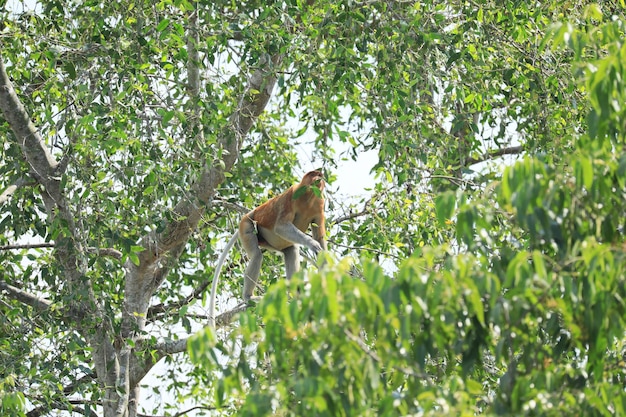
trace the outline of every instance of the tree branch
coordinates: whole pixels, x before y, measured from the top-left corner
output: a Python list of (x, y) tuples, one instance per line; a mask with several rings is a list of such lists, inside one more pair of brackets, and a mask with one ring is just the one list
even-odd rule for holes
[(247, 208), (236, 203), (225, 200), (218, 198), (216, 198), (213, 200), (215, 204), (216, 203), (229, 209), (237, 212), (241, 214), (246, 214), (251, 210)]
[(187, 84), (189, 94), (192, 98), (197, 99), (200, 89), (200, 82), (199, 69), (200, 57), (197, 48), (199, 39), (197, 23), (198, 19), (198, 10), (193, 10), (187, 18), (187, 24), (186, 45), (188, 53), (187, 68), (188, 79)]
[(31, 249), (48, 248), (52, 248), (56, 245), (52, 242), (47, 242), (43, 243), (23, 244), (4, 245), (0, 246), (0, 251), (18, 250), (25, 249)]
[(147, 317), (151, 322), (153, 318), (154, 319), (158, 318), (157, 315), (161, 314), (174, 309), (180, 308), (188, 304), (192, 301), (200, 298), (206, 289), (210, 285), (210, 281), (204, 281), (190, 294), (181, 300), (168, 304), (167, 305), (162, 303), (157, 305), (151, 306), (148, 310)]
[[(186, 352), (189, 337), (176, 340), (171, 340), (160, 342), (155, 345), (150, 345), (147, 340), (140, 340), (135, 348), (135, 352), (147, 351), (142, 357), (136, 354), (131, 358), (131, 362), (130, 371), (128, 376), (131, 387), (135, 387), (145, 376), (150, 370), (157, 363), (163, 358), (170, 355)], [(216, 319), (216, 327), (222, 327), (230, 324), (235, 315), (248, 309), (250, 304), (242, 302), (230, 310), (219, 315)]]
[(361, 211), (354, 213), (352, 212), (348, 214), (339, 217), (331, 220), (331, 223), (338, 224), (344, 221), (351, 220), (358, 217), (366, 215), (370, 213), (370, 207), (373, 202), (379, 199), (379, 194), (375, 194), (367, 201), (366, 201)]
[[(81, 279), (85, 274), (75, 253), (80, 250), (80, 242), (76, 237), (76, 228), (73, 214), (67, 202), (62, 193), (61, 181), (57, 172), (58, 163), (47, 148), (43, 139), (16, 93), (6, 71), (3, 61), (0, 57), (0, 111), (12, 130), (30, 169), (30, 173), (36, 181), (44, 187), (42, 196), (47, 209), (52, 218), (59, 217), (65, 221), (68, 226), (68, 231), (62, 233), (57, 241), (56, 255), (69, 281), (85, 285)], [(83, 306), (96, 305), (94, 296), (90, 301), (86, 302)], [(89, 293), (90, 286), (86, 285), (84, 289)], [(59, 245), (59, 241), (64, 241)]]
[(89, 247), (88, 249), (87, 247), (87, 252), (91, 253), (95, 253), (100, 256), (104, 256), (113, 258), (120, 261), (123, 256), (122, 252), (112, 248), (101, 248)]
[(522, 153), (524, 149), (523, 146), (513, 146), (511, 147), (503, 148), (493, 151), (488, 152), (480, 158), (471, 158), (471, 157), (467, 159), (467, 165), (472, 165), (496, 158), (501, 156), (508, 155), (516, 155)]
[[(60, 401), (48, 398), (45, 400), (46, 404), (35, 408), (26, 414), (27, 417), (37, 417), (48, 414), (53, 409), (61, 409), (66, 410), (67, 406)], [(76, 391), (81, 385), (92, 382), (96, 378), (96, 374), (93, 371), (87, 374), (69, 384), (63, 388), (63, 400), (66, 400), (66, 397), (76, 392)], [(70, 400), (70, 404), (91, 403), (91, 401), (75, 400)], [(75, 407), (72, 411), (77, 411)]]
[(0, 280), (0, 290), (4, 291), (12, 298), (22, 303), (30, 306), (36, 310), (40, 312), (46, 310), (51, 307), (51, 302), (45, 299), (39, 297), (17, 288), (7, 283), (3, 280)]
[[(0, 59), (0, 109), (4, 117), (9, 124), (17, 139), (22, 151), (29, 163), (31, 170), (31, 174), (36, 180), (47, 188), (51, 183), (55, 181), (54, 177), (57, 164), (55, 159), (46, 147), (43, 139), (33, 123), (16, 93), (8, 76), (2, 59)], [(52, 188), (58, 190), (58, 186)]]
[[(251, 128), (253, 123), (265, 108), (271, 96), (276, 80), (276, 67), (281, 61), (281, 57), (276, 55), (261, 62), (259, 67), (250, 78), (246, 91), (243, 95), (235, 112), (230, 118), (230, 128), (223, 132), (220, 136), (217, 144), (218, 154), (212, 165), (205, 169), (186, 195), (191, 197), (185, 198), (175, 206), (172, 217), (176, 220), (171, 221), (162, 233), (146, 236), (141, 242), (146, 250), (140, 254), (140, 269), (147, 269), (165, 254), (181, 244), (185, 243), (196, 228), (206, 208), (212, 204), (217, 188), (225, 179), (224, 173), (230, 171), (238, 158), (243, 139)], [(128, 264), (129, 269), (137, 269)]]
[[(171, 415), (171, 417), (180, 417), (188, 414), (194, 411), (199, 410), (201, 410), (210, 411), (218, 409), (216, 407), (200, 406), (195, 406), (188, 409), (181, 411)], [(138, 414), (138, 417), (166, 417), (164, 416), (159, 416), (144, 414)]]
[[(52, 410), (61, 410), (78, 413), (80, 415), (87, 415), (86, 410), (81, 407), (68, 406), (67, 404), (59, 401), (54, 401), (49, 404), (45, 406), (41, 406), (34, 409), (25, 414), (28, 417), (39, 417), (48, 414)], [(76, 401), (69, 401), (69, 403), (73, 403)], [(85, 401), (82, 403), (86, 403), (89, 401)]]
[[(0, 246), (0, 251), (18, 250), (25, 249), (53, 248), (57, 245), (53, 242), (46, 242), (42, 243), (22, 244), (4, 245)], [(111, 257), (115, 259), (120, 260), (123, 256), (122, 252), (112, 248), (102, 248), (88, 247), (86, 251), (89, 253), (95, 253), (100, 256), (106, 256)]]
[(246, 302), (241, 302), (229, 311), (224, 312), (220, 314), (216, 317), (215, 322), (216, 328), (226, 326), (230, 324), (235, 316), (239, 313), (245, 311), (253, 305)]
[(402, 257), (395, 255), (391, 253), (385, 252), (377, 249), (365, 247), (360, 247), (347, 245), (338, 243), (330, 239), (329, 242), (336, 246), (345, 248), (346, 249), (352, 250), (360, 252), (368, 252), (373, 253), (395, 259), (402, 259)]
[(16, 183), (9, 186), (0, 194), (0, 204), (2, 204), (9, 200), (16, 190), (25, 186), (32, 185), (36, 183), (29, 179), (20, 178)]
[[(162, 342), (157, 344), (155, 348), (159, 353), (160, 357), (177, 353), (181, 353), (186, 351), (187, 347), (188, 338), (184, 338), (178, 340)], [(246, 302), (242, 302), (233, 307), (232, 309), (222, 313), (216, 317), (216, 328), (229, 325), (237, 314), (247, 310), (249, 308), (254, 305)]]

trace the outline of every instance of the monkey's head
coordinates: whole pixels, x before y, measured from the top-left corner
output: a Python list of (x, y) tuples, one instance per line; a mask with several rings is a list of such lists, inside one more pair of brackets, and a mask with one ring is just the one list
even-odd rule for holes
[(301, 185), (309, 186), (314, 185), (322, 191), (324, 187), (324, 178), (323, 173), (319, 170), (315, 170), (309, 172), (305, 174), (301, 182)]

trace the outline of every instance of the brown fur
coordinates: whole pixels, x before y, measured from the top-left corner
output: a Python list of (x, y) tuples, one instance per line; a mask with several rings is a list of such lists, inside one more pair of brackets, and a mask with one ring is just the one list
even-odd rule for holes
[[(316, 254), (327, 249), (325, 237), (324, 212), (324, 200), (321, 194), (324, 188), (324, 177), (320, 171), (311, 171), (304, 175), (300, 183), (292, 187), (246, 214), (240, 221), (238, 232), (233, 235), (220, 257), (216, 266), (209, 303), (209, 321), (211, 326), (215, 327), (215, 300), (219, 274), (228, 253), (238, 236), (250, 259), (245, 272), (243, 291), (243, 299), (247, 301), (252, 298), (260, 273), (262, 258), (262, 248), (283, 252), (285, 262), (286, 279), (289, 279), (299, 268), (299, 245), (304, 245)], [(313, 237), (305, 234), (310, 226)], [(317, 187), (319, 191), (315, 191), (311, 187)]]
[[(311, 171), (304, 176), (299, 184), (291, 187), (283, 193), (271, 199), (253, 210), (242, 218), (239, 227), (240, 236), (244, 236), (258, 229), (258, 246), (272, 250), (282, 250), (289, 246), (293, 246), (293, 242), (281, 238), (273, 232), (277, 222), (293, 223), (300, 232), (306, 232), (311, 224), (314, 238), (319, 242), (323, 249), (326, 249), (324, 218), (324, 199), (316, 194), (310, 187), (315, 185), (320, 191), (320, 195), (324, 188), (323, 174), (319, 171)], [(302, 187), (309, 187), (305, 192), (294, 199), (294, 193)]]

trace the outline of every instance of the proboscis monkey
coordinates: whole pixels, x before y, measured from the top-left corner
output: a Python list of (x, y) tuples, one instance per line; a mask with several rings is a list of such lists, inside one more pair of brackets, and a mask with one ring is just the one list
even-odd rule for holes
[[(316, 170), (306, 173), (299, 184), (293, 186), (278, 196), (273, 198), (249, 212), (241, 219), (238, 230), (231, 238), (220, 256), (215, 270), (209, 302), (209, 324), (215, 328), (215, 300), (219, 274), (229, 252), (238, 237), (250, 259), (245, 272), (243, 291), (243, 301), (251, 300), (258, 281), (263, 254), (261, 249), (266, 249), (283, 252), (285, 263), (286, 278), (290, 279), (299, 268), (299, 245), (305, 245), (317, 256), (319, 252), (326, 249), (324, 218), (324, 201), (322, 194), (324, 187), (324, 178), (321, 171)], [(311, 225), (312, 237), (304, 233)]]

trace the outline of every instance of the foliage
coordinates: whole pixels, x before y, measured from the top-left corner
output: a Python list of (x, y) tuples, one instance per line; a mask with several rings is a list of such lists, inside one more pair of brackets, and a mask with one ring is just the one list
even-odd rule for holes
[[(198, 406), (192, 414), (295, 415), (569, 415), (619, 415), (625, 412), (624, 378), (626, 167), (624, 1), (598, 5), (586, 0), (537, 2), (337, 1), (257, 2), (164, 0), (160, 2), (44, 0), (0, 7), (0, 58), (31, 122), (60, 169), (43, 181), (7, 112), (0, 116), (0, 205), (0, 414), (44, 416), (64, 409), (90, 416), (112, 397), (123, 399), (140, 381), (176, 398), (139, 403), (148, 414), (177, 413)], [(261, 303), (244, 313), (226, 331), (205, 329), (203, 299), (218, 253), (239, 216), (234, 204), (250, 208), (285, 189), (304, 171), (321, 166), (330, 182), (326, 192), (331, 255), (318, 273), (310, 269), (288, 283), (283, 282), (281, 260), (268, 255), (262, 269), (268, 289)], [(370, 151), (378, 154), (368, 195), (349, 201), (341, 197), (342, 164)], [(238, 295), (244, 259), (235, 249), (222, 293)], [(126, 359), (140, 376), (127, 387), (107, 378)], [(154, 252), (150, 242), (164, 243), (184, 224), (186, 237), (163, 253)], [(268, 91), (272, 99), (259, 117), (246, 110)], [(193, 334), (187, 349), (193, 365), (169, 345)], [(170, 367), (156, 382), (143, 376), (161, 360)], [(145, 312), (132, 309), (128, 301), (144, 290), (145, 301)], [(258, 74), (266, 74), (258, 89), (249, 87)], [(98, 368), (106, 353), (115, 358)]]
[[(363, 280), (353, 279), (344, 263), (308, 276), (310, 287), (290, 300), (285, 295), (299, 284), (275, 285), (254, 313), (242, 316), (237, 330), (222, 342), (208, 329), (189, 344), (193, 360), (224, 376), (214, 386), (214, 402), (228, 414), (236, 409), (241, 415), (465, 415), (488, 414), (525, 415), (620, 415), (626, 411), (624, 360), (624, 336), (626, 329), (626, 247), (624, 243), (626, 180), (626, 156), (614, 150), (625, 146), (621, 99), (624, 93), (623, 42), (625, 19), (615, 19), (596, 26), (578, 27), (567, 23), (550, 28), (547, 45), (554, 48), (568, 47), (574, 56), (573, 67), (591, 104), (588, 130), (568, 132), (572, 147), (570, 154), (530, 156), (506, 168), (492, 195), (447, 192), (438, 196), (435, 208), (441, 225), (455, 217), (457, 239), (463, 249), (458, 252), (446, 245), (417, 251), (390, 277), (376, 263), (362, 263)], [(599, 18), (597, 7), (587, 10), (591, 19)]]

